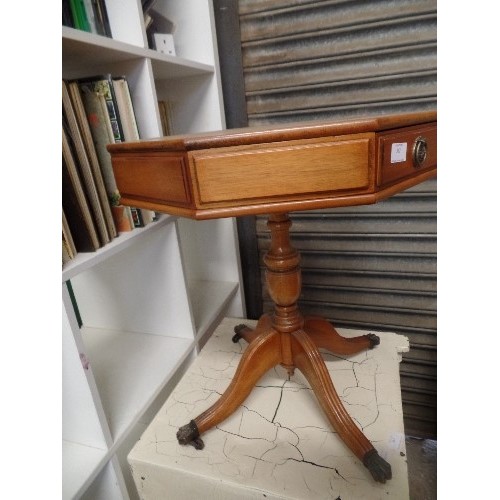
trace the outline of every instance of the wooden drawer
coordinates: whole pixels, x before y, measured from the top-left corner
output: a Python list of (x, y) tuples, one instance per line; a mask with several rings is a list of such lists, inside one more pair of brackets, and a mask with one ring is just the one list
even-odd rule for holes
[(122, 198), (137, 198), (151, 202), (166, 203), (176, 206), (187, 207), (191, 205), (191, 192), (188, 180), (185, 158), (183, 154), (133, 154), (128, 157), (116, 157), (113, 164), (116, 182)]
[(243, 202), (248, 204), (284, 200), (299, 200), (313, 195), (317, 197), (328, 196), (338, 192), (357, 192), (365, 190), (373, 183), (374, 175), (371, 166), (373, 134), (360, 134), (355, 137), (331, 138), (275, 143), (249, 147), (243, 146), (194, 151), (189, 154), (190, 160), (191, 176), (193, 180), (195, 201), (198, 207), (237, 206)]
[(379, 133), (378, 138), (379, 166), (377, 176), (377, 186), (388, 186), (404, 179), (416, 176), (425, 171), (436, 168), (437, 164), (437, 124), (433, 124), (426, 126), (412, 127), (395, 132)]

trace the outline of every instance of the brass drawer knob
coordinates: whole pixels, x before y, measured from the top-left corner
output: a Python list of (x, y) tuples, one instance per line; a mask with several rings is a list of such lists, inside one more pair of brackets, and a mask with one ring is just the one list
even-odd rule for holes
[(415, 141), (413, 148), (413, 164), (415, 168), (421, 167), (425, 161), (427, 157), (427, 142), (425, 138), (419, 135)]

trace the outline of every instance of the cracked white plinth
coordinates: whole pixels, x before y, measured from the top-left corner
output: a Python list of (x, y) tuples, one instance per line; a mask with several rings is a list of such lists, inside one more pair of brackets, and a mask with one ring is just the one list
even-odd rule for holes
[[(324, 353), (324, 358), (336, 389), (346, 409), (383, 458), (391, 464), (393, 477), (385, 484), (375, 483), (368, 471), (334, 432), (302, 374), (297, 369), (291, 380), (287, 380), (286, 371), (279, 366), (264, 376), (241, 407), (220, 425), (201, 435), (206, 447), (202, 450), (179, 445), (176, 438), (177, 429), (195, 418), (217, 400), (230, 382), (243, 352), (247, 345), (243, 340), (236, 344), (231, 341), (234, 326), (243, 322), (252, 328), (257, 322), (225, 318), (128, 456), (140, 498), (146, 499), (188, 500), (194, 498), (225, 500), (242, 499), (315, 499), (370, 500), (391, 498), (402, 500), (409, 497), (399, 371), (400, 353), (408, 350), (409, 343), (406, 337), (390, 333), (377, 333), (381, 340), (380, 345), (372, 349), (346, 358)], [(369, 332), (343, 329), (338, 329), (343, 336), (358, 336)]]

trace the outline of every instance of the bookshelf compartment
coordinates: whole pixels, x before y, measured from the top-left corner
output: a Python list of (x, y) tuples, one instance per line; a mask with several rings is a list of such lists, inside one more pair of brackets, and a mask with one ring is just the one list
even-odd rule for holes
[(183, 256), (190, 264), (185, 270), (188, 283), (199, 282), (227, 282), (240, 283), (239, 267), (227, 266), (227, 262), (238, 258), (235, 219), (231, 218), (199, 221), (184, 218), (180, 218), (175, 221), (179, 228), (180, 236), (180, 242)]
[(184, 263), (189, 261), (190, 265), (185, 265), (185, 273), (196, 332), (196, 339), (199, 340), (218, 323), (222, 311), (234, 316), (243, 316), (242, 306), (243, 300), (240, 286), (241, 280), (240, 266), (227, 266), (227, 262), (233, 261), (238, 263), (239, 259), (237, 247), (235, 220), (231, 218), (215, 220), (197, 221), (180, 218), (176, 222), (179, 228), (180, 244)]
[(82, 321), (81, 335), (84, 354), (93, 375), (104, 416), (114, 445), (129, 432), (182, 362), (194, 347), (194, 334), (177, 237), (176, 224), (157, 224), (162, 230), (144, 229), (141, 237), (131, 238), (129, 245), (122, 244), (119, 252), (102, 251), (109, 255), (72, 278), (72, 283), (77, 305)]
[(155, 82), (158, 99), (169, 102), (172, 110), (172, 124), (173, 134), (195, 133), (220, 130), (226, 127), (218, 87), (218, 76), (214, 74), (192, 76), (181, 80), (177, 79), (163, 80), (155, 72)]
[(177, 369), (193, 348), (193, 340), (156, 335), (90, 328), (82, 328), (82, 335), (89, 361), (99, 390), (99, 394), (113, 440), (115, 445), (121, 441), (138, 421), (166, 383), (174, 376)]
[(189, 291), (194, 321), (196, 329), (196, 343), (200, 340), (218, 324), (222, 320), (221, 315), (225, 313), (229, 305), (237, 294), (238, 290), (238, 282), (195, 281), (190, 284)]
[(215, 33), (215, 25), (212, 2), (208, 0), (184, 0), (180, 2), (176, 0), (168, 0), (155, 3), (154, 8), (157, 12), (174, 23), (175, 28), (173, 33), (175, 49), (177, 56), (209, 65), (214, 66), (218, 58), (217, 51), (217, 43)]
[(71, 300), (65, 283), (63, 289), (62, 344), (62, 392), (63, 400), (62, 415), (63, 419), (62, 434), (63, 440), (81, 444), (89, 447), (103, 449), (107, 449), (106, 431), (103, 432), (99, 418), (99, 402), (95, 405), (94, 398), (96, 392), (94, 379), (91, 372), (83, 369), (81, 355), (84, 351), (75, 314), (72, 308)]
[(147, 43), (142, 11), (141, 4), (138, 0), (106, 0), (105, 4), (109, 19), (112, 36), (114, 40), (123, 42), (143, 48), (147, 47)]
[(184, 338), (193, 338), (193, 330), (190, 318), (190, 312), (175, 224), (168, 224), (160, 231), (146, 231), (142, 237), (133, 239), (133, 244), (104, 262), (100, 262), (71, 279), (83, 325), (89, 327), (122, 331), (146, 333)]

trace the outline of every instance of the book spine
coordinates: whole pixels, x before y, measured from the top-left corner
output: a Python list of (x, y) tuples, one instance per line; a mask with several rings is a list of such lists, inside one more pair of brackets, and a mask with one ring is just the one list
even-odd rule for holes
[(160, 115), (163, 134), (165, 136), (172, 135), (172, 113), (171, 106), (169, 101), (159, 100), (158, 103)]
[(71, 261), (74, 257), (70, 255), (68, 245), (65, 239), (64, 235), (63, 234), (62, 241), (62, 265), (64, 268), (64, 265)]
[(113, 87), (111, 75), (102, 75), (78, 80), (80, 85), (85, 85), (93, 91), (103, 96), (106, 104), (106, 108), (113, 135), (113, 142), (124, 142), (124, 137), (122, 125), (121, 125), (117, 102)]
[(135, 227), (144, 227), (145, 225), (141, 209), (133, 207), (130, 208), (133, 220), (134, 226)]
[(63, 207), (68, 218), (68, 222), (74, 241), (77, 251), (86, 252), (97, 250), (100, 246), (97, 234), (90, 212), (89, 208), (78, 173), (66, 130), (63, 125), (62, 132), (62, 149), (63, 167), (62, 171), (63, 201)]
[(139, 140), (140, 137), (132, 101), (127, 79), (124, 77), (116, 77), (112, 79), (114, 93), (116, 98), (117, 105), (125, 141), (130, 141)]
[(100, 164), (97, 154), (81, 93), (77, 82), (71, 81), (68, 86), (70, 97), (80, 124), (80, 128), (83, 142), (86, 150), (92, 172), (95, 182), (97, 192), (102, 209), (103, 216), (111, 239), (117, 236), (116, 228), (112, 214), (110, 204), (103, 176), (103, 169)]
[(75, 28), (85, 31), (90, 32), (90, 26), (85, 12), (85, 8), (83, 0), (70, 0), (71, 13), (73, 17), (73, 21)]
[[(84, 182), (84, 188), (90, 204), (95, 222), (97, 226), (102, 244), (110, 243), (111, 239), (106, 225), (105, 218), (97, 190), (92, 170), (82, 137), (77, 115), (70, 97), (67, 83), (63, 79), (62, 84), (62, 94), (63, 114), (67, 120), (69, 128), (69, 135), (68, 140), (72, 141), (76, 152), (76, 161)], [(85, 115), (80, 118), (85, 120)]]
[(124, 142), (125, 138), (121, 121), (117, 100), (115, 93), (111, 76), (107, 75), (106, 79), (101, 80), (98, 85), (102, 86), (107, 105), (108, 113), (113, 129), (113, 136), (116, 143)]
[(70, 2), (69, 0), (62, 0), (62, 25), (65, 26), (73, 28), (75, 27), (74, 23), (73, 18)]
[(103, 32), (98, 34), (100, 34), (107, 37), (112, 38), (112, 34), (108, 15), (106, 7), (105, 0), (93, 0), (94, 12), (99, 31), (100, 29)]
[(68, 252), (73, 259), (77, 254), (77, 250), (72, 236), (70, 227), (63, 207), (62, 212), (62, 230), (63, 238), (66, 243), (68, 247)]
[(107, 145), (114, 142), (112, 126), (109, 118), (106, 100), (103, 91), (91, 80), (87, 81), (80, 80), (78, 82), (91, 133), (101, 168), (109, 201), (113, 199), (117, 192), (117, 187), (111, 163), (111, 158), (107, 149)]
[(89, 30), (91, 33), (98, 34), (98, 31), (92, 3), (92, 0), (83, 0), (83, 4), (85, 12), (88, 22), (89, 26)]

